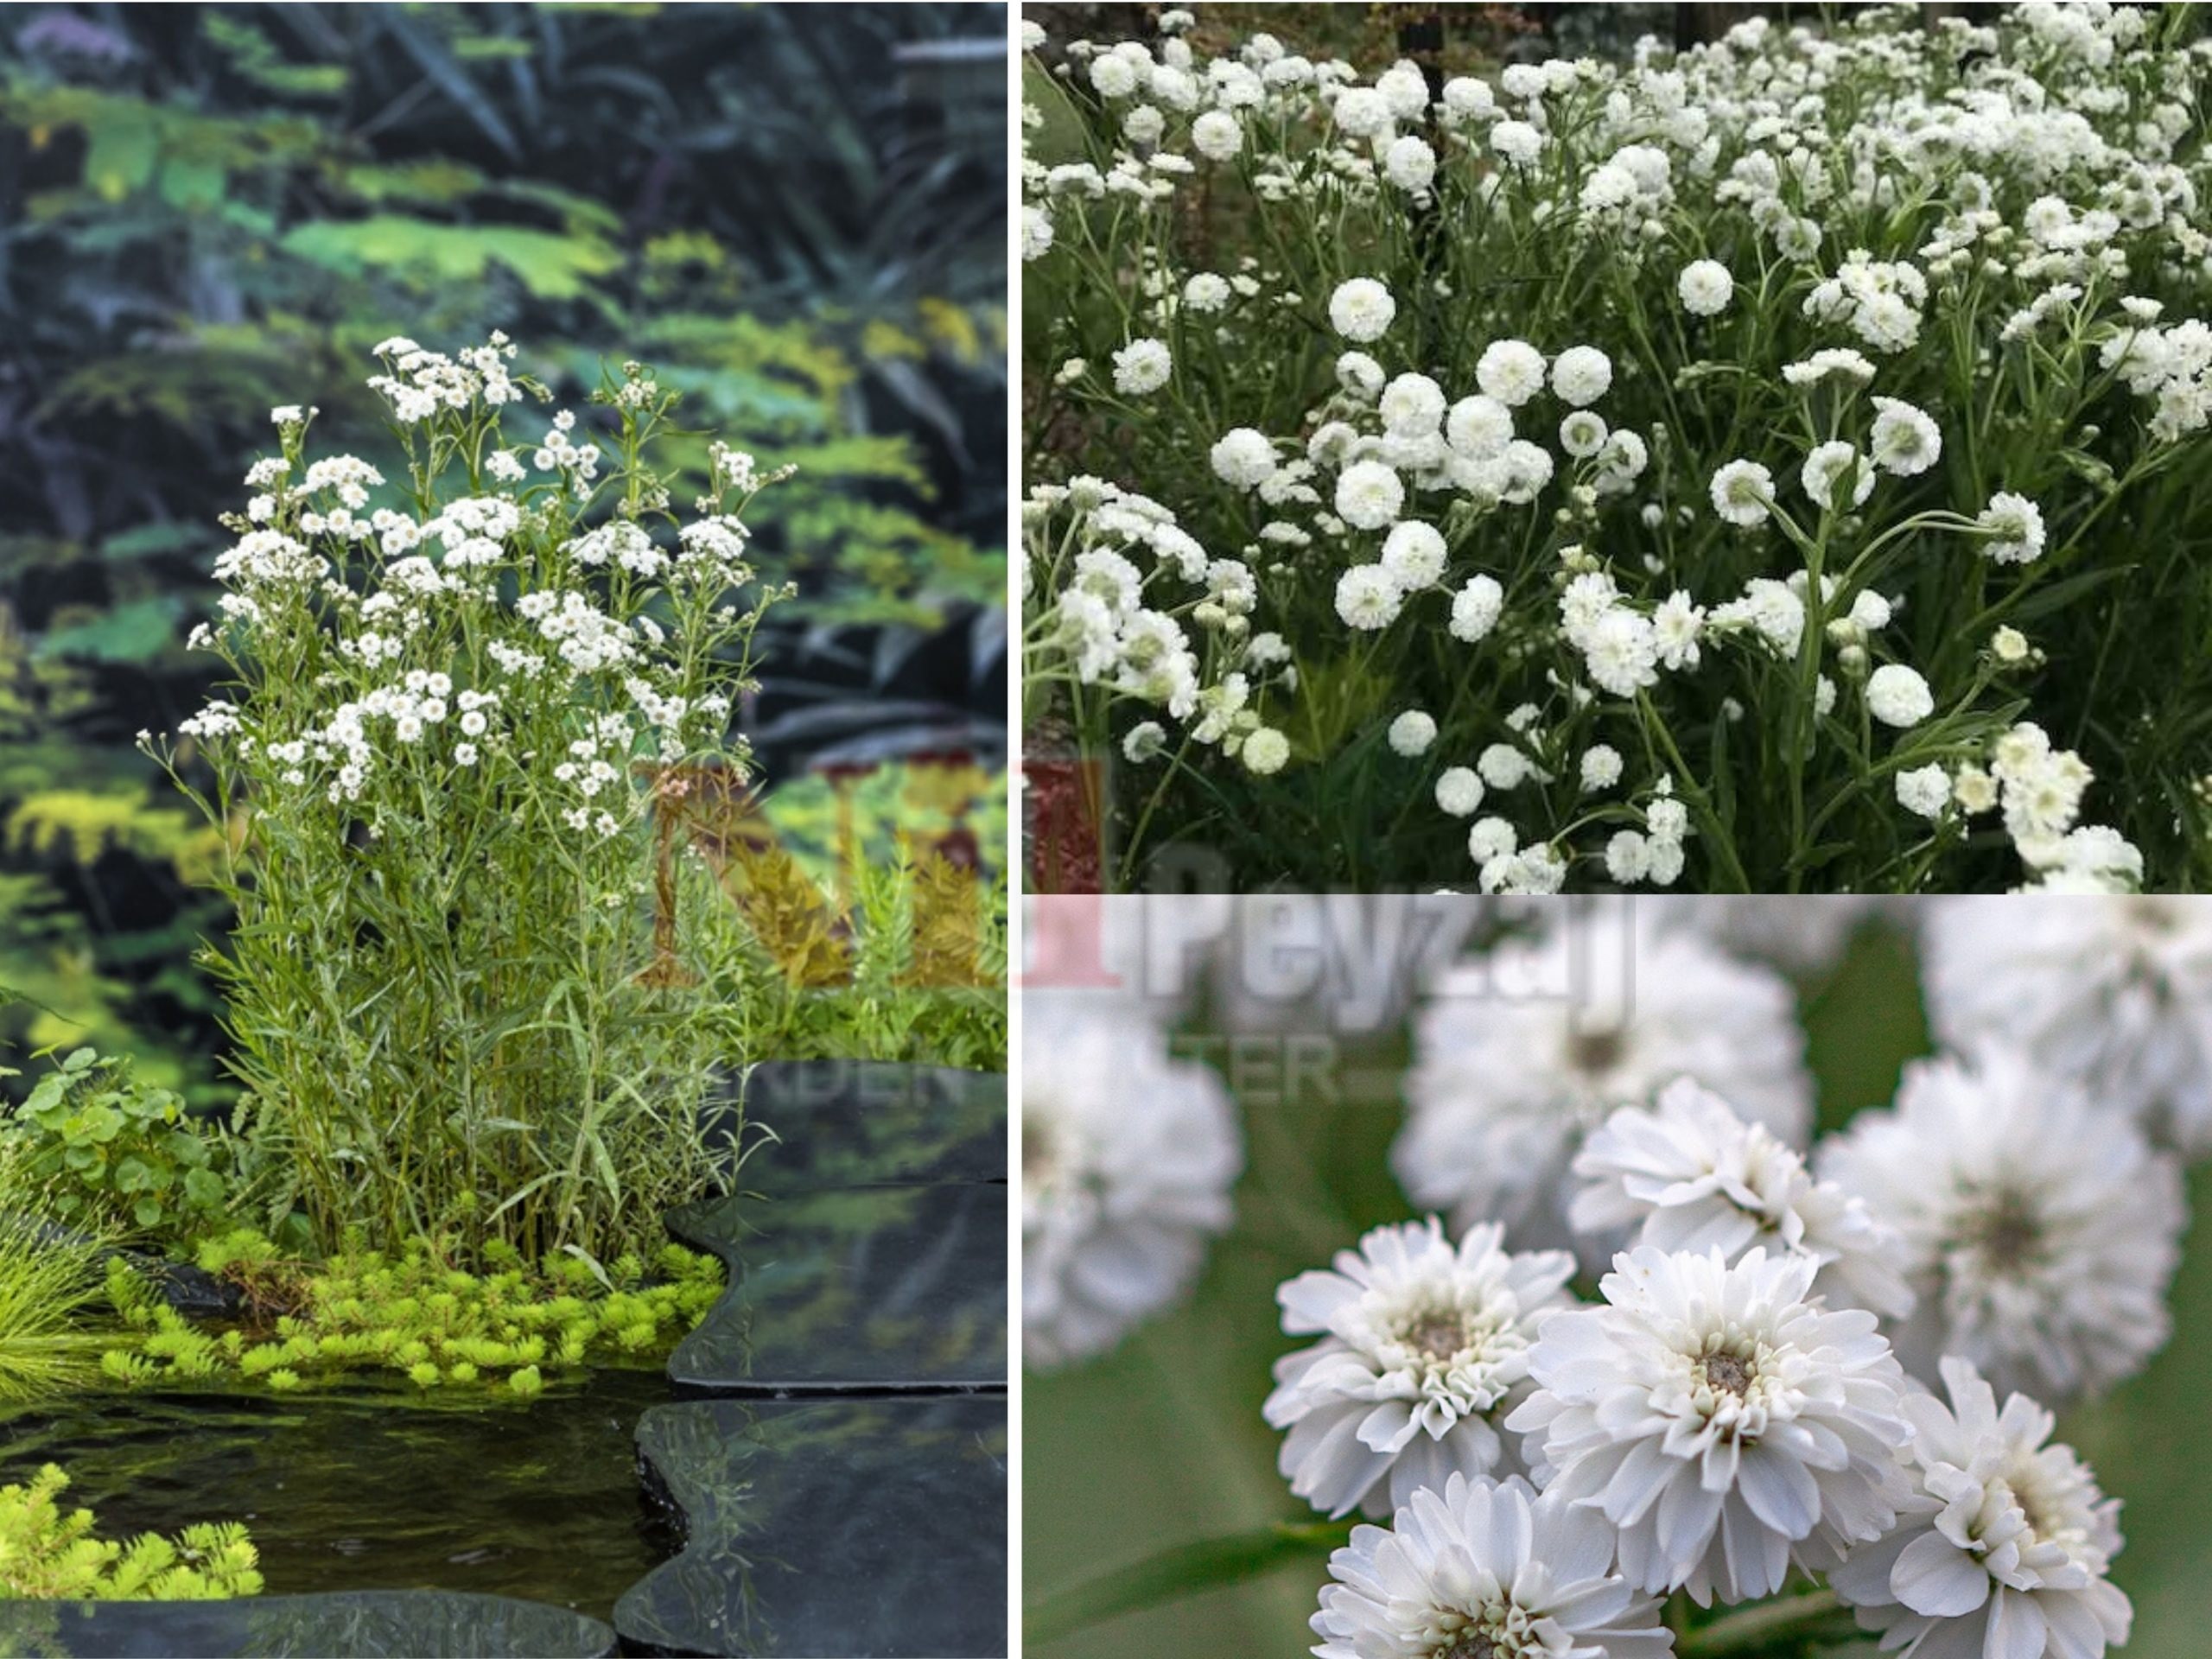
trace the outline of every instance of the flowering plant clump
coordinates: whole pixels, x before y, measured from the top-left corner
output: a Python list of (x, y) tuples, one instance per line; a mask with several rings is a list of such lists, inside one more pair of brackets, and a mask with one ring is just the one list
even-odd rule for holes
[[(1042, 1183), (1024, 1146), (1032, 1412), (1050, 1421), (1051, 1371), (1084, 1361), (1193, 1293), (1208, 1302), (1121, 1371), (1188, 1412), (1209, 1366), (1263, 1318), (1255, 1255), (1280, 1262), (1279, 1329), (1262, 1413), (1296, 1518), (1252, 1535), (1175, 1548), (1039, 1605), (1038, 1637), (1216, 1585), (1259, 1562), (1332, 1554), (1311, 1624), (1322, 1659), (1535, 1659), (1535, 1656), (1808, 1654), (1871, 1635), (1884, 1650), (1963, 1659), (2092, 1659), (2127, 1642), (2135, 1612), (2110, 1572), (2122, 1548), (2119, 1503), (2056, 1433), (2056, 1411), (2092, 1404), (2150, 1366), (2167, 1344), (2188, 1211), (2183, 1181), (2212, 1076), (2175, 1052), (2212, 1020), (2212, 983), (2190, 971), (2212, 918), (2202, 900), (2122, 895), (1943, 899), (1921, 944), (1939, 1052), (1900, 1032), (1895, 1105), (1840, 1110), (1825, 1065), (1818, 1134), (1804, 1037), (1849, 938), (1810, 900), (1631, 899), (1517, 906), (1456, 895), (1452, 958), (1419, 969), (1420, 990), (1374, 1023), (1410, 1025), (1411, 1049), (1385, 1039), (1332, 1069), (1299, 1061), (1322, 1086), (1294, 1099), (1258, 1032), (1293, 1029), (1192, 993), (1225, 971), (1274, 980), (1312, 1013), (1312, 984), (1377, 971), (1392, 935), (1274, 921), (1299, 899), (1219, 900), (1210, 939), (1184, 897), (1104, 900), (1139, 925), (1078, 959), (1103, 989), (1039, 998), (1027, 1046), (1058, 1056), (1111, 1045), (1121, 1075), (1208, 1071), (1171, 1053), (1198, 1047), (1243, 1083), (1249, 1158), (1179, 1162), (1139, 1110), (1089, 1116), (1084, 1204), (1117, 1229), (1042, 1228)], [(1952, 977), (1965, 928), (2014, 908), (2037, 949), (2005, 969), (2005, 1000)], [(1395, 1071), (1408, 1111), (1386, 1154), (1402, 1195), (1353, 1209), (1386, 1154), (1363, 1078)], [(2142, 1002), (2101, 1047), (2080, 1038), (2114, 1015), (2109, 988), (2073, 960), (2122, 949)], [(1604, 962), (1651, 1008), (1590, 1019)], [(1086, 1419), (1140, 1420), (1099, 1376), (1076, 1394)], [(1889, 931), (1853, 952), (1885, 975), (1914, 943)], [(1172, 1223), (1198, 1214), (1230, 1240), (1213, 1250)], [(1781, 909), (1765, 930), (1742, 926), (1736, 903)], [(1224, 1412), (1250, 1413), (1256, 1376), (1223, 1396)], [(1075, 1319), (1073, 1289), (1117, 1320)], [(2137, 1080), (2117, 1096), (2088, 1086), (2107, 1072)]]
[(743, 508), (766, 483), (751, 457), (714, 444), (708, 491), (683, 514), (650, 457), (675, 432), (675, 396), (635, 363), (607, 376), (589, 423), (569, 409), (524, 415), (550, 392), (510, 368), (517, 348), (500, 335), (451, 358), (398, 338), (382, 344), (373, 378), (406, 470), (391, 480), (365, 459), (311, 453), (312, 409), (276, 409), (279, 452), (252, 465), (250, 499), (215, 572), (226, 591), (192, 643), (223, 658), (230, 681), (170, 739), (141, 738), (226, 836), (216, 883), (238, 912), (230, 952), (209, 954), (229, 996), (229, 1027), (258, 1141), (289, 1173), (275, 1213), (302, 1209), (326, 1250), (353, 1224), (379, 1249), (428, 1234), (605, 1256), (654, 1242), (662, 1207), (705, 1181), (708, 1156), (694, 1125), (726, 1011), (653, 952), (652, 810), (712, 776), (743, 777), (746, 746), (728, 734), (753, 628), (769, 599), (747, 563)]
[(1031, 24), (1023, 250), (1031, 306), (1031, 486), (1025, 510), (1025, 714), (1111, 762), (1107, 830), (1125, 884), (1169, 841), (1208, 846), (1247, 884), (1889, 892), (2194, 887), (2212, 877), (2212, 662), (2202, 645), (2212, 601), (2212, 240), (2202, 229), (2204, 91), (2212, 54), (2193, 10), (2088, 3), (1923, 23), (1917, 8), (1866, 8), (1823, 30), (1746, 17), (1716, 43), (1678, 53), (1644, 41), (1628, 64), (1557, 60), (1448, 78), (1402, 61), (1373, 75), (1168, 11), (1155, 41), (1055, 41)]

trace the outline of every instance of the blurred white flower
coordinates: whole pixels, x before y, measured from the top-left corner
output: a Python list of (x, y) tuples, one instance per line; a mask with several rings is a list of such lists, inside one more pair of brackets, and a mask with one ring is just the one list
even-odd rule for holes
[(1410, 1118), (1392, 1150), (1393, 1168), (1417, 1205), (1445, 1211), (1456, 1228), (1501, 1220), (1521, 1248), (1567, 1243), (1566, 1210), (1573, 1187), (1568, 1167), (1586, 1134), (1622, 1103), (1649, 1102), (1662, 1087), (1686, 1075), (1714, 1090), (1787, 1142), (1802, 1145), (1809, 1120), (1812, 1086), (1802, 1063), (1804, 1040), (1789, 983), (1770, 969), (1736, 961), (1696, 935), (1638, 929), (1630, 911), (1625, 929), (1556, 927), (1535, 942), (1510, 942), (1457, 965), (1433, 985), (1414, 1026), (1415, 1060), (1404, 1082)]
[(1529, 1361), (1541, 1390), (1512, 1414), (1507, 1427), (1532, 1435), (1529, 1454), (1548, 1498), (1595, 1509), (1619, 1529), (1618, 1567), (1630, 1584), (1654, 1593), (1683, 1587), (1699, 1605), (1751, 1599), (1778, 1591), (1793, 1565), (1817, 1573), (1833, 1566), (1848, 1546), (1875, 1541), (1893, 1526), (1908, 1490), (1897, 1459), (1910, 1434), (1901, 1413), (1904, 1379), (1871, 1313), (1808, 1302), (1816, 1263), (1754, 1249), (1732, 1268), (1719, 1255), (1670, 1255), (1648, 1247), (1622, 1255), (1600, 1286), (1607, 1305), (1554, 1313), (1544, 1324)]
[(1653, 1109), (1622, 1108), (1590, 1135), (1572, 1168), (1586, 1184), (1573, 1199), (1569, 1216), (1576, 1230), (1616, 1239), (1634, 1227), (1633, 1244), (1700, 1255), (1715, 1249), (1731, 1263), (1757, 1245), (1777, 1255), (1809, 1256), (1820, 1265), (1814, 1287), (1833, 1304), (1859, 1306), (1891, 1318), (1910, 1313), (1915, 1298), (1902, 1274), (1904, 1241), (1856, 1198), (1832, 1182), (1815, 1181), (1800, 1154), (1758, 1124), (1745, 1122), (1722, 1097), (1685, 1077), (1662, 1090)]
[(1926, 901), (1851, 895), (1799, 895), (1781, 902), (1770, 896), (1697, 896), (1654, 895), (1637, 899), (1658, 930), (1681, 928), (1700, 931), (1734, 955), (1771, 964), (1792, 974), (1820, 974), (1835, 967), (1859, 931), (1877, 916), (1899, 927), (1910, 927)]
[(1471, 1229), (1455, 1249), (1435, 1217), (1376, 1229), (1335, 1258), (1333, 1269), (1305, 1272), (1278, 1287), (1287, 1334), (1322, 1336), (1321, 1342), (1278, 1359), (1264, 1414), (1270, 1427), (1288, 1430), (1278, 1464), (1294, 1494), (1334, 1516), (1356, 1509), (1378, 1518), (1410, 1502), (1416, 1489), (1440, 1489), (1454, 1472), (1471, 1477), (1521, 1471), (1518, 1457), (1494, 1425), (1529, 1393), (1527, 1355), (1543, 1313), (1572, 1304), (1564, 1288), (1575, 1264), (1565, 1251), (1509, 1255), (1497, 1225)]
[(1524, 1481), (1470, 1481), (1454, 1473), (1440, 1491), (1422, 1490), (1396, 1515), (1392, 1529), (1358, 1526), (1347, 1547), (1334, 1552), (1312, 1628), (1323, 1639), (1312, 1651), (1323, 1659), (1661, 1659), (1673, 1649), (1671, 1635), (1659, 1622), (1659, 1602), (1637, 1592), (1611, 1570), (1612, 1532), (1600, 1516), (1533, 1494)]
[(1170, 1057), (1166, 1033), (1141, 1005), (1115, 992), (1066, 989), (1029, 993), (1024, 998), (1027, 1037), (1021, 1074), (1024, 1356), (1033, 1367), (1052, 1367), (1101, 1352), (1180, 1294), (1197, 1274), (1209, 1236), (1225, 1230), (1233, 1218), (1229, 1191), (1243, 1166), (1240, 1137), (1226, 1090), (1211, 1069)]
[(2132, 1605), (2105, 1574), (2123, 1542), (2117, 1523), (2119, 1501), (2104, 1498), (2091, 1472), (2066, 1445), (2047, 1445), (2056, 1423), (2050, 1413), (2016, 1391), (1999, 1411), (1994, 1392), (1967, 1359), (1950, 1357), (1941, 1366), (1950, 1408), (1932, 1394), (1910, 1395), (1904, 1408), (1913, 1434), (1904, 1463), (1915, 1491), (1906, 1522), (1881, 1541), (1855, 1550), (1830, 1576), (1831, 1586), (1866, 1630), (1882, 1632), (1882, 1649), (1906, 1648), (1918, 1659), (2091, 1659), (2127, 1642)]
[(2188, 898), (2007, 896), (1937, 899), (1928, 906), (1924, 970), (1929, 1014), (1937, 1034), (1948, 1045), (1969, 1051), (1989, 1043), (2020, 1045), (2045, 1071), (2093, 1089), (2097, 1099), (2137, 1117), (2156, 1138), (2196, 1157), (2212, 1152), (2212, 900)]
[(1844, 1134), (1823, 1145), (1817, 1166), (1902, 1233), (1918, 1309), (1892, 1333), (1901, 1358), (1923, 1381), (1933, 1377), (1941, 1355), (1966, 1357), (1997, 1385), (2058, 1403), (2107, 1387), (2136, 1371), (2164, 1344), (2171, 1326), (2164, 1299), (2175, 1268), (2184, 1217), (2179, 1171), (2171, 1158), (2153, 1153), (2133, 1122), (2007, 1050), (1986, 1049), (1971, 1065), (1948, 1057), (1909, 1065), (1893, 1109), (1859, 1114)]

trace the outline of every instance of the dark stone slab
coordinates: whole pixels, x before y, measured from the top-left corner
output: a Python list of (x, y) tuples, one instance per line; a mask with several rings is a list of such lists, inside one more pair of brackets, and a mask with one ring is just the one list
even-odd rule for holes
[(641, 1460), (685, 1517), (686, 1548), (624, 1595), (613, 1616), (626, 1647), (650, 1653), (813, 1659), (874, 1659), (880, 1655), (969, 1659), (1007, 1654), (1007, 1406), (1004, 1399), (972, 1396), (772, 1403), (715, 1400), (654, 1408), (638, 1433)]
[[(1007, 1081), (1005, 1075), (867, 1061), (763, 1062), (728, 1082), (726, 1093), (732, 1103), (742, 1099), (747, 1144), (757, 1146), (744, 1166), (740, 1183), (743, 1187), (783, 1194), (823, 1188), (955, 1181), (1006, 1181)], [(726, 1142), (738, 1119), (726, 1106), (709, 1113), (709, 1137)], [(764, 1127), (773, 1139), (755, 1135)]]
[(364, 1592), (197, 1602), (109, 1602), (0, 1601), (0, 1659), (601, 1659), (619, 1650), (614, 1630), (607, 1624), (557, 1607), (507, 1598), (429, 1592)]
[(719, 1255), (728, 1267), (731, 1287), (670, 1358), (669, 1376), (683, 1390), (782, 1397), (855, 1392), (959, 1391), (1006, 1387), (1007, 1348), (1007, 1187), (980, 1183), (814, 1192), (774, 1199), (735, 1197), (679, 1209), (668, 1223), (678, 1239)]

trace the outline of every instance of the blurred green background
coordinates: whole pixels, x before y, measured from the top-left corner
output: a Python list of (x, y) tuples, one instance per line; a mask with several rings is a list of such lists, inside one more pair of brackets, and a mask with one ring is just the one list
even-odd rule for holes
[[(1029, 1604), (1174, 1546), (1318, 1517), (1292, 1497), (1274, 1466), (1280, 1438), (1260, 1418), (1274, 1358), (1308, 1341), (1282, 1336), (1273, 1296), (1278, 1283), (1354, 1244), (1361, 1230), (1414, 1214), (1389, 1172), (1385, 1154), (1402, 1118), (1394, 1084), (1408, 1052), (1402, 1035), (1345, 1052), (1340, 1102), (1241, 1100), (1248, 1154), (1233, 1231), (1215, 1243), (1195, 1294), (1184, 1306), (1141, 1327), (1106, 1358), (1059, 1375), (1025, 1377), (1025, 1593)], [(2212, 1386), (2212, 1251), (2188, 1247), (2172, 1300), (2175, 1336), (2148, 1370), (2101, 1402), (2063, 1418), (2059, 1431), (2094, 1465), (2107, 1494), (2122, 1497), (2126, 1545), (2113, 1573), (2136, 1605), (2132, 1659), (2197, 1659), (2212, 1649), (2212, 1493), (2203, 1448)], [(1824, 1129), (1891, 1096), (1901, 1065), (1929, 1049), (1911, 944), (1893, 931), (1866, 931), (1836, 970), (1803, 986), (1802, 1005)], [(1043, 1659), (1172, 1659), (1304, 1652), (1325, 1568), (1323, 1551), (1243, 1583), (1128, 1615), (1032, 1648)], [(2191, 1180), (2192, 1211), (2212, 1203), (2212, 1166)], [(1185, 1039), (1192, 1053), (1219, 1052)]]
[[(141, 1056), (141, 1075), (216, 1101), (214, 1007), (187, 953), (225, 919), (190, 883), (206, 836), (131, 745), (138, 728), (168, 729), (202, 702), (213, 658), (181, 648), (213, 596), (207, 575), (276, 404), (318, 404), (317, 449), (391, 454), (365, 378), (370, 346), (397, 333), (449, 350), (503, 327), (565, 399), (596, 384), (601, 362), (642, 359), (686, 392), (689, 419), (798, 473), (753, 514), (763, 572), (802, 591), (762, 635), (764, 690), (742, 715), (803, 840), (819, 846), (832, 777), (881, 762), (1003, 767), (1006, 13), (999, 4), (504, 5), (14, 5), (0, 10), (0, 986), (29, 999), (0, 1009), (0, 1045), (87, 1041)], [(869, 798), (882, 811), (930, 799), (901, 772)]]

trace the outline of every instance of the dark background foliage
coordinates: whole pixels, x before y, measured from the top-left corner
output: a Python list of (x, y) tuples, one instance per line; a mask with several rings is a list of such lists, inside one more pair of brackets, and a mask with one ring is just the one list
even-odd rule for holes
[(203, 698), (212, 659), (184, 652), (246, 464), (271, 443), (270, 405), (318, 404), (317, 448), (378, 457), (387, 442), (364, 379), (370, 346), (395, 333), (448, 350), (505, 328), (530, 368), (571, 398), (596, 383), (601, 362), (640, 358), (686, 392), (690, 419), (800, 474), (762, 499), (755, 526), (766, 574), (798, 582), (802, 596), (767, 632), (763, 693), (743, 716), (775, 779), (846, 764), (950, 753), (1003, 764), (1004, 14), (996, 4), (815, 5), (24, 5), (0, 10), (0, 983), (35, 1000), (0, 1011), (0, 1037), (20, 1044), (85, 1039), (137, 1050), (162, 1080), (206, 1085), (214, 1014), (187, 952), (223, 923), (189, 880), (205, 838), (130, 746), (138, 728), (170, 728)]

